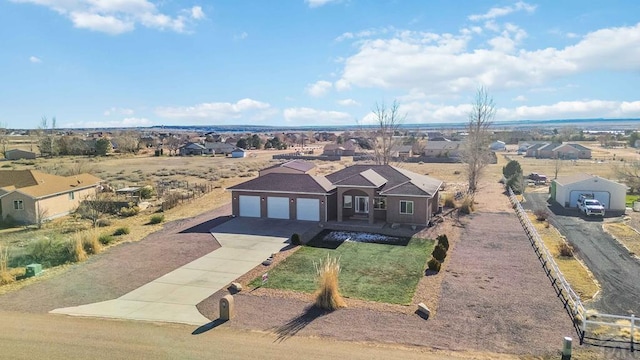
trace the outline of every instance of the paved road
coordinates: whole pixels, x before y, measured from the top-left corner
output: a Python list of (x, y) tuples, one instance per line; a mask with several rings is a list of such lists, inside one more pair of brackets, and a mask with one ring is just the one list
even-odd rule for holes
[(0, 359), (28, 360), (37, 359), (224, 359), (376, 359), (420, 359), (424, 360), (449, 359), (515, 359), (519, 357), (502, 354), (454, 352), (429, 350), (424, 348), (395, 346), (391, 344), (367, 344), (297, 336), (279, 343), (275, 334), (231, 330), (225, 324), (193, 336), (197, 327), (177, 324), (156, 324), (128, 321), (105, 320), (93, 318), (78, 318), (47, 314), (6, 313), (0, 311), (0, 322), (2, 326), (0, 333)]
[[(553, 207), (551, 212), (550, 223), (554, 226), (571, 242), (579, 256), (585, 263), (600, 283), (602, 288), (601, 293), (593, 304), (594, 308), (601, 312), (620, 315), (640, 314), (640, 261), (635, 259), (614, 239), (602, 229), (603, 220), (599, 218), (586, 218), (579, 216), (577, 212), (567, 211), (560, 208)], [(547, 194), (526, 193), (525, 197), (527, 201), (522, 206), (532, 210), (549, 206), (546, 202)]]

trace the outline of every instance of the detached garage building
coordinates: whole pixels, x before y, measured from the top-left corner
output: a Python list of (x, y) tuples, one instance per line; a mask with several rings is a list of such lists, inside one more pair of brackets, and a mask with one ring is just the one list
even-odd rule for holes
[(627, 190), (627, 186), (598, 176), (587, 174), (579, 174), (557, 178), (552, 181), (550, 191), (551, 198), (565, 208), (576, 208), (579, 196), (583, 194), (591, 196), (600, 201), (607, 210), (618, 211), (626, 211), (625, 199)]

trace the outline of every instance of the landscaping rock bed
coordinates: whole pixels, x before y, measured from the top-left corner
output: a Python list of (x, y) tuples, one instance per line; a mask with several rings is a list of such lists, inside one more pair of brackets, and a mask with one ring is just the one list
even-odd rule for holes
[(363, 232), (342, 231), (330, 230), (324, 230), (307, 243), (308, 246), (333, 249), (337, 248), (341, 244), (346, 241), (373, 243), (392, 245), (406, 246), (411, 238), (397, 237), (379, 234)]

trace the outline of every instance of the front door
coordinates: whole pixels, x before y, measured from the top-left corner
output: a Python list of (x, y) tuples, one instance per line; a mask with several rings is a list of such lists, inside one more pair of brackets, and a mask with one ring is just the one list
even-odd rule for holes
[(365, 196), (355, 196), (355, 209), (356, 213), (365, 213), (365, 214), (369, 212), (369, 197)]

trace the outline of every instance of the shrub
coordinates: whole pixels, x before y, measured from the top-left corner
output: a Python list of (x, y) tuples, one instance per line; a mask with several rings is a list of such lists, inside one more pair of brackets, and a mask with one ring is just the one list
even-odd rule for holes
[(26, 263), (34, 262), (39, 263), (46, 267), (57, 266), (68, 262), (73, 261), (69, 248), (68, 241), (64, 241), (56, 238), (41, 238), (30, 243), (26, 257)]
[(98, 237), (98, 241), (103, 245), (108, 245), (114, 241), (114, 236), (109, 234), (102, 234)]
[(326, 259), (319, 264), (314, 263), (319, 285), (316, 295), (315, 306), (321, 309), (330, 310), (346, 307), (346, 304), (339, 292), (338, 279), (340, 271), (339, 259), (332, 258), (328, 255)]
[(434, 249), (432, 253), (433, 258), (439, 261), (440, 262), (444, 262), (444, 260), (446, 257), (446, 250), (442, 245), (438, 244)]
[(573, 247), (569, 244), (565, 242), (561, 242), (563, 243), (558, 244), (558, 251), (560, 256), (563, 257), (573, 257)]
[(541, 222), (547, 220), (548, 216), (548, 213), (546, 209), (536, 209), (534, 212), (534, 214), (536, 218), (536, 220)]
[(139, 207), (134, 205), (135, 206), (126, 207), (122, 207), (119, 212), (119, 215), (125, 217), (129, 217), (137, 215), (140, 211), (140, 209)]
[(428, 269), (436, 273), (440, 271), (441, 267), (441, 262), (434, 258), (432, 258), (427, 262)]
[(157, 214), (152, 216), (151, 217), (149, 223), (150, 224), (158, 224), (163, 222), (164, 220), (164, 215), (162, 214)]
[(116, 236), (126, 235), (130, 233), (130, 229), (127, 227), (120, 227), (114, 231), (113, 235)]
[(463, 199), (459, 209), (459, 211), (463, 213), (464, 214), (471, 214), (474, 210), (474, 202), (472, 197), (468, 195), (466, 195)]
[(99, 254), (102, 250), (102, 244), (99, 239), (99, 237), (97, 233), (93, 231), (83, 232), (80, 236), (84, 249), (87, 254)]
[(441, 245), (444, 249), (448, 251), (449, 247), (449, 243), (448, 238), (446, 234), (440, 234), (442, 235), (438, 235), (436, 239), (437, 241), (437, 245)]
[(452, 194), (448, 193), (443, 198), (443, 203), (444, 207), (451, 208), (455, 208), (455, 202), (454, 197)]
[(104, 227), (111, 226), (112, 224), (111, 220), (107, 219), (98, 219), (96, 222), (96, 226), (99, 227)]
[(296, 233), (295, 233), (291, 235), (290, 241), (291, 245), (301, 245), (301, 242), (300, 235)]
[(457, 170), (456, 170), (452, 173), (455, 175), (460, 175), (461, 173), (461, 171)]
[(71, 261), (78, 262), (84, 262), (87, 258), (87, 254), (84, 248), (81, 236), (76, 236), (76, 237), (67, 242), (67, 248)]
[(156, 193), (153, 187), (149, 185), (145, 186), (140, 189), (140, 195), (141, 199), (149, 199), (155, 195), (156, 195)]

